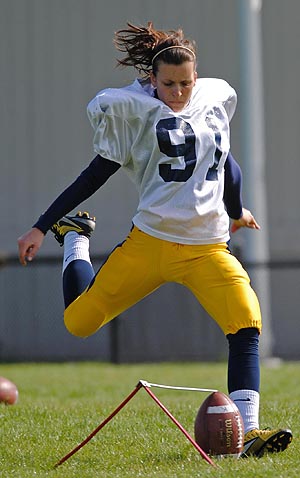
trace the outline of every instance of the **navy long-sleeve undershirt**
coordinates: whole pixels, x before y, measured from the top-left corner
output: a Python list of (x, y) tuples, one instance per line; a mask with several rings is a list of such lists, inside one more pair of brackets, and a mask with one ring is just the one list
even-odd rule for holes
[[(67, 214), (92, 195), (120, 168), (120, 164), (97, 155), (70, 186), (65, 189), (40, 217), (33, 227), (36, 227), (45, 234), (59, 219)], [(242, 201), (241, 197), (242, 179), (242, 174), (239, 166), (233, 157), (229, 152), (225, 164), (225, 175), (224, 202), (229, 216), (233, 219), (240, 219), (242, 212)]]
[(231, 219), (239, 219), (242, 215), (242, 173), (241, 169), (239, 165), (235, 160), (230, 151), (227, 157), (224, 168), (225, 169), (224, 190), (223, 200), (228, 214)]

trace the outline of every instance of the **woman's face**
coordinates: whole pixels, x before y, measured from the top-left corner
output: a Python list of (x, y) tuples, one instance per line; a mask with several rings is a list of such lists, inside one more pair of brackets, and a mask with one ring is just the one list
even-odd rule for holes
[(197, 75), (194, 62), (187, 61), (179, 65), (171, 64), (160, 62), (156, 75), (152, 72), (150, 75), (151, 84), (156, 88), (158, 98), (162, 101), (175, 112), (179, 112), (184, 109), (190, 100), (193, 88), (197, 79)]

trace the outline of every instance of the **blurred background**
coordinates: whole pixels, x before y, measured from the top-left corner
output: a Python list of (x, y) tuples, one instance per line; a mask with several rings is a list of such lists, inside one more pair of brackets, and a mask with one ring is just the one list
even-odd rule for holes
[[(70, 336), (63, 326), (63, 301), (61, 283), (61, 250), (49, 233), (36, 260), (24, 269), (17, 261), (17, 238), (28, 229), (62, 190), (80, 174), (94, 156), (92, 145), (93, 132), (86, 115), (86, 105), (101, 88), (125, 86), (135, 78), (135, 70), (116, 68), (117, 53), (112, 42), (115, 31), (124, 27), (127, 21), (144, 26), (150, 19), (158, 29), (182, 29), (198, 44), (198, 77), (224, 77), (238, 92), (238, 105), (231, 129), (232, 152), (242, 167), (244, 175), (244, 205), (253, 212), (262, 227), (261, 232), (239, 231), (232, 238), (232, 248), (248, 270), (253, 286), (261, 300), (264, 322), (262, 356), (293, 360), (300, 359), (298, 326), (300, 257), (299, 227), (299, 176), (298, 137), (300, 100), (299, 81), (300, 71), (299, 34), (300, 2), (294, 0), (139, 0), (0, 0), (0, 91), (1, 103), (0, 124), (2, 225), (0, 239), (0, 361), (17, 361), (103, 360), (112, 362), (222, 360), (227, 356), (227, 343), (220, 331), (187, 289), (175, 284), (168, 284), (123, 314), (92, 337), (84, 340)], [(112, 248), (127, 235), (137, 203), (137, 192), (123, 172), (119, 172), (80, 208), (97, 216), (97, 228), (91, 240), (91, 253), (96, 270)]]

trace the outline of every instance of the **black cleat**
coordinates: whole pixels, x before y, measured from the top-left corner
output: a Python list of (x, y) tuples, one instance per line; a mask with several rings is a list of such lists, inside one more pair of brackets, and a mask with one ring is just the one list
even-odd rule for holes
[(79, 212), (74, 216), (65, 216), (55, 223), (51, 228), (51, 230), (54, 234), (55, 238), (62, 247), (64, 243), (64, 238), (67, 233), (73, 231), (85, 236), (89, 238), (94, 230), (96, 222), (95, 217), (90, 217), (88, 212)]
[(284, 451), (288, 446), (291, 442), (293, 437), (291, 430), (287, 429), (277, 429), (273, 430), (267, 429), (261, 430), (257, 429), (253, 429), (246, 433), (244, 439), (244, 448), (241, 457), (255, 456), (259, 458), (262, 457), (265, 452), (271, 452), (271, 453)]

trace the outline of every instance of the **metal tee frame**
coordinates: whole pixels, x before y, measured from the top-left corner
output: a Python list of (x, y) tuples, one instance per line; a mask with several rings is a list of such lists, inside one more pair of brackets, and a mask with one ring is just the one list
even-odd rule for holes
[(73, 449), (58, 461), (53, 467), (56, 468), (65, 462), (91, 440), (106, 424), (112, 420), (117, 414), (137, 393), (137, 392), (143, 388), (147, 393), (179, 429), (192, 444), (206, 462), (215, 467), (216, 465), (179, 422), (169, 411), (150, 389), (152, 387), (177, 390), (204, 392), (216, 392), (217, 390), (213, 389), (182, 387), (159, 384), (151, 383), (144, 380), (139, 380), (139, 381), (135, 388), (106, 419), (105, 419), (80, 443)]

